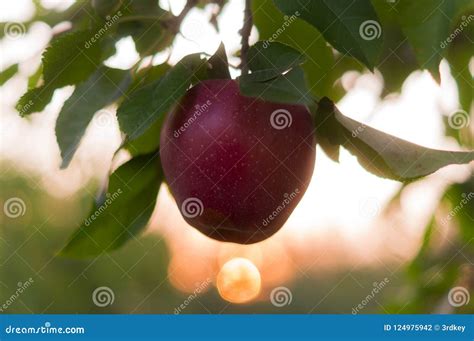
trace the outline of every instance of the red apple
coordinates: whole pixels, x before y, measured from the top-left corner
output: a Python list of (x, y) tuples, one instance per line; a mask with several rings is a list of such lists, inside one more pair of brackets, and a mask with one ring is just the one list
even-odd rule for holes
[(271, 236), (281, 228), (301, 199), (311, 179), (315, 160), (315, 143), (312, 120), (309, 112), (304, 106), (274, 103), (241, 95), (236, 80), (207, 80), (196, 85), (187, 92), (175, 109), (166, 119), (161, 133), (160, 148), (161, 161), (167, 183), (186, 221), (207, 236), (222, 241), (249, 244), (261, 241)]

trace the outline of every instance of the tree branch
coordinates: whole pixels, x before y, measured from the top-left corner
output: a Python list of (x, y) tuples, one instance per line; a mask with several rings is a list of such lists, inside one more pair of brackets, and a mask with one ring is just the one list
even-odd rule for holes
[[(199, 0), (187, 0), (185, 6), (178, 16), (174, 16), (166, 20), (161, 21), (161, 25), (166, 29), (170, 30), (174, 35), (178, 34), (181, 24), (184, 19), (191, 9), (196, 6)], [(144, 53), (144, 55), (148, 55), (154, 51), (158, 44), (160, 44), (160, 40), (157, 40), (150, 46), (148, 48)], [(143, 60), (142, 58), (134, 64), (130, 70), (132, 74), (137, 70)], [(151, 18), (154, 20), (156, 18)]]
[(178, 22), (181, 23), (182, 21), (191, 9), (196, 6), (199, 1), (200, 0), (188, 0), (185, 6), (177, 18)]
[(253, 20), (251, 6), (251, 0), (246, 0), (245, 2), (244, 19), (244, 23), (240, 33), (242, 37), (241, 42), (241, 62), (240, 66), (242, 75), (248, 74), (248, 62), (247, 58), (249, 47), (249, 38), (253, 24)]
[(196, 6), (199, 1), (200, 0), (187, 0), (185, 6), (178, 16), (175, 16), (169, 19), (162, 22), (165, 28), (169, 29), (169, 30), (175, 34), (177, 34), (178, 33), (182, 22), (192, 8)]

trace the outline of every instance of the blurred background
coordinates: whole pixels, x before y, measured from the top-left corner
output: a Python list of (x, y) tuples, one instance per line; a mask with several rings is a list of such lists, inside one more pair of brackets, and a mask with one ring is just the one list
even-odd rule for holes
[[(449, 166), (426, 178), (407, 185), (379, 178), (366, 172), (348, 152), (342, 151), (340, 164), (334, 163), (318, 148), (315, 172), (308, 191), (282, 230), (264, 242), (246, 246), (217, 242), (206, 237), (185, 223), (166, 187), (162, 186), (155, 211), (146, 232), (117, 251), (87, 260), (74, 260), (58, 257), (57, 253), (86, 217), (91, 204), (108, 175), (114, 153), (122, 142), (113, 105), (96, 114), (70, 166), (60, 171), (60, 156), (54, 132), (55, 119), (74, 86), (57, 89), (43, 112), (22, 119), (15, 109), (16, 102), (32, 83), (36, 85), (43, 50), (54, 36), (66, 30), (81, 16), (87, 17), (93, 9), (70, 0), (0, 1), (0, 67), (1, 132), (0, 155), (0, 313), (249, 313), (474, 313), (474, 298), (469, 299), (474, 287), (474, 165)], [(474, 66), (472, 50), (462, 73), (453, 71), (453, 64), (444, 59), (440, 66), (441, 82), (435, 81), (428, 71), (417, 70), (409, 46), (395, 44), (401, 33), (389, 25), (383, 25), (387, 45), (383, 62), (372, 74), (354, 61), (333, 52), (337, 62), (331, 79), (325, 79), (342, 112), (371, 126), (409, 141), (432, 148), (458, 150), (474, 148), (473, 107), (472, 103)], [(214, 53), (222, 40), (226, 45), (230, 64), (237, 65), (244, 0), (231, 0), (205, 4), (191, 10), (182, 23), (181, 30), (171, 44), (147, 59), (154, 65), (167, 61), (172, 65), (190, 52)], [(108, 66), (127, 70), (141, 57), (133, 37), (127, 36), (115, 42), (116, 53), (104, 62)], [(257, 4), (251, 42), (267, 38), (273, 32), (265, 24), (273, 9), (270, 0)], [(161, 8), (178, 16), (186, 1), (158, 1)], [(472, 25), (457, 40), (466, 39), (472, 49)], [(240, 73), (232, 68), (232, 76)]]

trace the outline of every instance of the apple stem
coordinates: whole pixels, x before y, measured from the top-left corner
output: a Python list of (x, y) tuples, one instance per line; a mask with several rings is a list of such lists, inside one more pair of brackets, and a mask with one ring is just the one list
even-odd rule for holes
[(249, 38), (253, 24), (253, 20), (251, 6), (251, 0), (246, 0), (245, 2), (244, 17), (244, 21), (243, 26), (240, 32), (242, 38), (241, 41), (241, 65), (240, 63), (241, 74), (244, 75), (248, 74), (248, 63), (247, 56), (249, 48)]

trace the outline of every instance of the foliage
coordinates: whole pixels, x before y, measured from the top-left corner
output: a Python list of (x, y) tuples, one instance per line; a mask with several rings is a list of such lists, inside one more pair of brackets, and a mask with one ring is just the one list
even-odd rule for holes
[[(18, 287), (18, 282), (26, 282), (31, 276), (34, 280), (33, 285), (25, 290), (17, 300), (1, 314), (122, 314), (126, 313), (149, 314), (171, 314), (191, 295), (175, 288), (170, 282), (168, 269), (173, 256), (172, 247), (162, 238), (147, 234), (138, 238), (132, 238), (122, 247), (114, 252), (106, 253), (89, 260), (77, 260), (64, 257), (54, 257), (54, 253), (64, 245), (65, 231), (72, 232), (76, 221), (87, 214), (90, 207), (89, 192), (95, 189), (96, 185), (91, 183), (68, 198), (59, 198), (37, 190), (37, 183), (40, 179), (29, 175), (23, 177), (5, 172), (0, 178), (1, 195), (20, 192), (27, 198), (28, 210), (23, 219), (12, 219), (0, 229), (0, 256), (3, 264), (0, 268), (1, 285), (0, 302), (7, 302)], [(353, 306), (360, 302), (374, 282), (385, 276), (384, 272), (353, 270), (352, 275), (360, 285), (354, 285), (354, 279), (343, 280), (347, 277), (347, 272), (341, 269), (336, 273), (313, 275), (309, 272), (293, 284), (291, 289), (295, 294), (291, 305), (276, 308), (270, 301), (257, 301), (242, 305), (230, 304), (222, 299), (216, 290), (209, 290), (198, 295), (188, 303), (182, 314), (213, 313), (217, 314), (294, 313), (311, 310), (318, 304), (317, 313), (350, 313)], [(111, 288), (115, 295), (114, 304), (104, 307), (98, 307), (91, 301), (91, 295), (96, 288), (104, 285)], [(364, 313), (377, 313), (378, 304), (373, 303), (365, 308)], [(186, 266), (176, 272), (193, 270)], [(325, 298), (326, 293), (335, 287), (333, 293)], [(3, 170), (9, 165), (2, 164)], [(390, 294), (389, 289), (383, 295)]]
[(106, 251), (116, 249), (141, 232), (146, 226), (155, 206), (157, 196), (163, 177), (158, 160), (158, 155), (154, 153), (140, 156), (134, 158), (117, 169), (110, 177), (107, 192), (103, 200), (95, 205), (90, 216), (84, 222), (61, 252), (65, 256), (80, 257), (97, 256)]
[[(411, 1), (360, 0), (348, 6), (345, 0), (266, 0), (253, 2), (254, 22), (261, 39), (249, 49), (247, 57), (250, 73), (239, 76), (241, 94), (274, 102), (303, 104), (309, 107), (314, 116), (315, 132), (319, 146), (336, 162), (341, 145), (355, 155), (364, 168), (379, 176), (406, 182), (425, 176), (449, 164), (468, 163), (474, 159), (474, 153), (441, 151), (418, 146), (376, 130), (343, 115), (334, 104), (345, 94), (339, 81), (345, 72), (375, 70), (383, 76), (385, 84), (383, 96), (400, 90), (404, 80), (413, 70), (426, 69), (440, 82), (439, 64), (443, 58), (448, 62), (459, 89), (459, 100), (463, 109), (468, 113), (473, 104), (472, 79), (469, 68), (472, 57), (473, 25), (464, 24), (472, 15), (472, 0), (443, 1), (433, 0)], [(101, 215), (88, 226), (82, 224), (63, 250), (62, 255), (79, 258), (95, 256), (117, 248), (143, 231), (152, 213), (162, 176), (157, 153), (161, 125), (165, 117), (190, 87), (205, 79), (230, 78), (226, 51), (222, 44), (212, 57), (201, 53), (188, 55), (175, 65), (146, 65), (147, 58), (171, 47), (183, 19), (193, 6), (205, 6), (212, 2), (223, 7), (227, 1), (190, 1), (178, 17), (161, 8), (155, 0), (122, 0), (106, 1), (78, 1), (63, 12), (46, 11), (37, 1), (35, 17), (23, 23), (27, 31), (35, 21), (42, 21), (52, 27), (63, 21), (70, 21), (71, 29), (54, 36), (43, 54), (41, 67), (29, 78), (27, 90), (16, 105), (20, 115), (26, 116), (43, 111), (50, 102), (56, 89), (69, 85), (75, 86), (75, 90), (63, 106), (56, 123), (56, 135), (62, 158), (62, 167), (68, 167), (87, 128), (97, 112), (117, 106), (117, 118), (124, 140), (120, 148), (128, 151), (133, 158), (111, 174), (108, 187), (104, 192), (111, 195), (121, 188), (123, 192), (109, 210)], [(128, 70), (112, 69), (104, 65), (104, 60), (115, 53), (115, 42), (126, 36), (132, 37), (141, 60)], [(453, 130), (446, 121), (447, 134), (455, 137), (461, 145), (472, 148), (472, 137), (466, 138), (466, 128)], [(18, 63), (14, 63), (0, 74), (0, 84), (5, 83), (19, 71)], [(413, 266), (425, 258), (433, 228), (430, 224), (423, 247)], [(439, 288), (442, 293), (456, 276), (454, 269)], [(464, 220), (459, 223), (463, 235), (472, 236), (472, 229), (465, 229), (471, 222)], [(93, 215), (104, 203), (99, 201), (87, 216)], [(6, 26), (2, 24), (0, 35), (7, 34)]]
[[(319, 103), (317, 114), (317, 130), (319, 138), (325, 142), (324, 148), (331, 148), (330, 155), (337, 155), (338, 151), (331, 150), (343, 146), (356, 156), (362, 166), (375, 175), (401, 181), (410, 181), (430, 174), (441, 168), (450, 164), (464, 164), (474, 159), (474, 152), (457, 152), (437, 150), (422, 147), (389, 135), (342, 115), (332, 102), (324, 97)], [(338, 160), (337, 156), (332, 159)]]
[(71, 96), (65, 103), (59, 114), (56, 124), (56, 135), (63, 162), (61, 168), (67, 167), (74, 154), (87, 127), (97, 111), (110, 104), (123, 95), (130, 82), (130, 77), (129, 73), (123, 70), (113, 69), (105, 67), (101, 67), (94, 72), (87, 81), (79, 84)]

